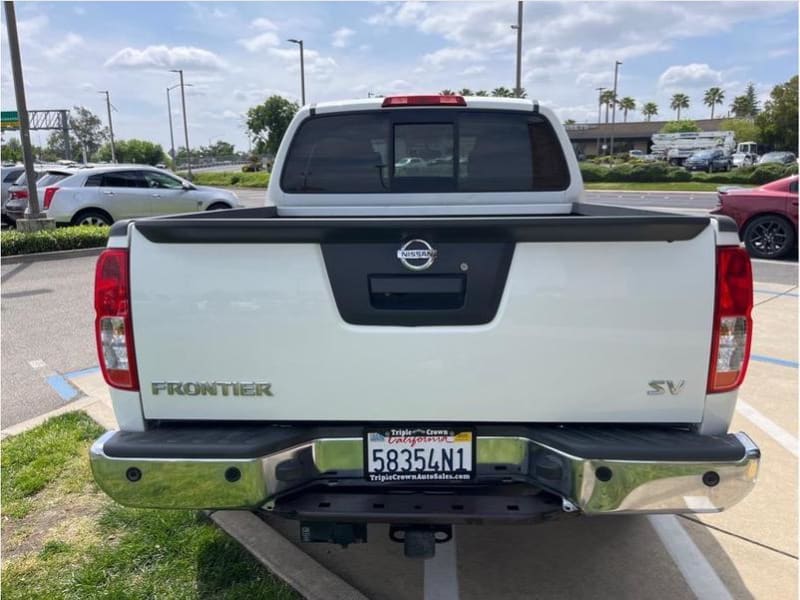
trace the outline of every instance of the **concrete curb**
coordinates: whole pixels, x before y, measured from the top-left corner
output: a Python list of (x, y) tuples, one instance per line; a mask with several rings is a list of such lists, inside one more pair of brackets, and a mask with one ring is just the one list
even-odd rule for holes
[(42, 424), (50, 418), (71, 412), (83, 410), (99, 424), (107, 429), (111, 429), (116, 427), (116, 422), (111, 412), (109, 417), (110, 408), (101, 399), (85, 396), (48, 412), (10, 426), (0, 431), (0, 439), (20, 434)]
[(0, 257), (0, 263), (5, 264), (13, 264), (66, 259), (76, 258), (88, 256), (97, 256), (105, 249), (105, 245), (101, 247), (72, 250), (24, 254)]
[(308, 600), (367, 600), (367, 597), (293, 544), (282, 535), (253, 513), (245, 511), (215, 511), (209, 517), (223, 530), (239, 543), (270, 571)]

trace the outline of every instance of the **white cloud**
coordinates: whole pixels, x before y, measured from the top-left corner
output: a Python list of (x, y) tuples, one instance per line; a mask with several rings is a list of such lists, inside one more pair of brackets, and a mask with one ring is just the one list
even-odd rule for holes
[(666, 69), (659, 78), (659, 86), (665, 89), (696, 88), (720, 84), (722, 80), (722, 76), (721, 72), (713, 69), (707, 64), (693, 63), (686, 65), (673, 65)]
[[(328, 80), (338, 65), (333, 58), (321, 56), (318, 51), (305, 49), (304, 52), (304, 66), (306, 74), (314, 77), (320, 80)], [(299, 62), (299, 52), (293, 48), (268, 48), (268, 54), (281, 60), (290, 72), (299, 72), (300, 67)]]
[(86, 12), (85, 8), (84, 8), (80, 6), (74, 6), (73, 9), (74, 13), (80, 16), (84, 15)]
[(343, 48), (349, 45), (350, 39), (355, 33), (355, 31), (346, 27), (343, 27), (333, 32), (332, 37), (332, 46), (340, 48)]
[(486, 71), (486, 67), (482, 65), (476, 65), (465, 68), (461, 73), (463, 75), (474, 75), (482, 73)]
[(67, 54), (74, 49), (85, 46), (85, 41), (80, 35), (70, 32), (66, 36), (61, 42), (49, 48), (45, 52), (50, 58), (58, 58)]
[(469, 61), (481, 61), (486, 59), (485, 54), (466, 48), (443, 48), (432, 53), (427, 54), (422, 57), (423, 62), (430, 67), (441, 68), (451, 63)]
[(279, 45), (280, 41), (277, 35), (274, 32), (268, 31), (251, 38), (241, 39), (237, 42), (251, 52), (255, 52), (265, 48)]
[(266, 30), (276, 30), (277, 26), (270, 20), (264, 17), (255, 19), (250, 26), (255, 29)]
[(778, 58), (784, 56), (797, 55), (797, 49), (787, 48), (781, 48), (783, 49), (778, 49), (770, 51), (767, 53), (768, 58)]
[(162, 69), (181, 68), (199, 70), (220, 70), (225, 68), (226, 64), (221, 58), (211, 51), (195, 47), (179, 46), (170, 47), (163, 45), (149, 46), (143, 49), (128, 47), (119, 51), (105, 62), (105, 67), (115, 67), (135, 69)]

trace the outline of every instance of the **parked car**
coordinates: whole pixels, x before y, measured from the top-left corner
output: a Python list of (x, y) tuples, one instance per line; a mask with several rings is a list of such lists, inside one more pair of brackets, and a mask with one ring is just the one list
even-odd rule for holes
[(9, 198), (9, 190), (17, 180), (24, 172), (24, 166), (20, 165), (13, 165), (9, 166), (3, 166), (0, 171), (0, 181), (2, 188), (0, 199), (0, 204), (2, 212), (2, 220), (7, 223), (9, 220), (6, 214), (6, 205)]
[(222, 189), (196, 185), (171, 173), (156, 168), (139, 165), (117, 165), (109, 167), (99, 167), (83, 169), (53, 185), (43, 188), (42, 205), (48, 216), (54, 218), (57, 224), (90, 225), (110, 225), (119, 219), (243, 207), (236, 194)]
[[(14, 223), (18, 219), (23, 217), (28, 205), (28, 191), (26, 174), (23, 174), (9, 190), (9, 199), (6, 205), (6, 212), (9, 222)], [(50, 167), (43, 170), (41, 166), (37, 166), (37, 179), (36, 183), (37, 191), (37, 195), (40, 211), (42, 208), (44, 189), (48, 186), (53, 185), (75, 173), (77, 169), (66, 167)]]
[(749, 253), (754, 257), (775, 259), (784, 257), (795, 248), (797, 240), (798, 222), (798, 176), (794, 175), (764, 185), (757, 188), (735, 188), (727, 187), (718, 189), (718, 205), (711, 214), (725, 215), (735, 219), (741, 236)]
[(733, 168), (749, 167), (753, 165), (753, 160), (752, 156), (748, 153), (740, 152), (736, 152), (731, 157), (731, 163)]
[(424, 159), (417, 157), (405, 157), (395, 162), (395, 168), (398, 169), (402, 168), (421, 167), (427, 164)]
[(628, 151), (628, 156), (632, 158), (637, 158), (641, 159), (644, 158), (645, 154), (646, 153), (641, 150), (635, 149)]
[[(563, 125), (552, 110), (527, 99), (448, 96), (407, 96), (323, 103), (299, 108), (282, 139), (267, 197), (271, 206), (194, 218), (156, 217), (114, 226), (96, 267), (95, 331), (101, 367), (121, 430), (105, 432), (90, 449), (92, 472), (101, 489), (123, 505), (167, 509), (240, 509), (298, 521), (304, 542), (366, 542), (367, 522), (388, 523), (391, 539), (404, 542), (406, 557), (428, 558), (451, 536), (453, 523), (529, 522), (585, 515), (720, 512), (742, 500), (755, 485), (761, 452), (745, 433), (728, 431), (747, 365), (752, 334), (752, 280), (750, 260), (728, 218), (661, 213), (584, 203), (580, 168)], [(388, 169), (380, 150), (411, 146), (459, 149), (448, 176), (438, 176), (442, 165), (424, 164), (413, 175)]]
[(794, 153), (790, 152), (776, 151), (778, 152), (770, 152), (765, 154), (758, 160), (758, 164), (781, 164), (788, 165), (794, 163), (797, 159)]
[(722, 149), (713, 149), (711, 150), (704, 150), (693, 154), (683, 162), (683, 166), (690, 171), (706, 171), (710, 173), (717, 171), (728, 171), (731, 167), (731, 160)]

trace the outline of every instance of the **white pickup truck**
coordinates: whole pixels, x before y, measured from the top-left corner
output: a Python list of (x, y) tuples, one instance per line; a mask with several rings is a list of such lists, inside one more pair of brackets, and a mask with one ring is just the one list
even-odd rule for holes
[(97, 263), (95, 296), (97, 345), (120, 430), (106, 433), (91, 448), (91, 466), (99, 486), (119, 503), (135, 507), (252, 510), (299, 521), (302, 540), (346, 544), (366, 540), (366, 522), (389, 523), (392, 540), (403, 541), (408, 556), (430, 556), (455, 523), (533, 522), (565, 515), (718, 512), (740, 501), (754, 487), (761, 453), (745, 433), (727, 433), (747, 365), (752, 333), (752, 274), (733, 222), (723, 217), (677, 215), (582, 203), (582, 178), (565, 132), (554, 113), (531, 100), (444, 96), (398, 96), (304, 106), (290, 125), (275, 160), (266, 207), (119, 221)]

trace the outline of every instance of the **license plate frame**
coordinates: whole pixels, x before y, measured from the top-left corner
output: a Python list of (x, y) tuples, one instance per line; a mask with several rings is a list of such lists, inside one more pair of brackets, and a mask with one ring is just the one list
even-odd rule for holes
[[(363, 432), (363, 442), (364, 478), (370, 482), (390, 484), (395, 483), (466, 483), (474, 480), (476, 472), (476, 437), (474, 428), (469, 426), (439, 426), (394, 425), (390, 426), (366, 426)], [(385, 451), (384, 462), (388, 461), (388, 446), (396, 446), (398, 467), (405, 467), (407, 455), (403, 450), (411, 451), (411, 468), (385, 469), (381, 470), (372, 468), (376, 462), (372, 451), (377, 449)], [(424, 467), (420, 469), (419, 453), (415, 456), (413, 451), (420, 448), (424, 450)], [(443, 449), (451, 449), (450, 469), (444, 469), (446, 458)], [(404, 438), (398, 442), (387, 442), (391, 438)], [(459, 464), (467, 468), (452, 468)], [(442, 436), (450, 439), (446, 441), (441, 440)], [(376, 436), (384, 437), (382, 442)]]

